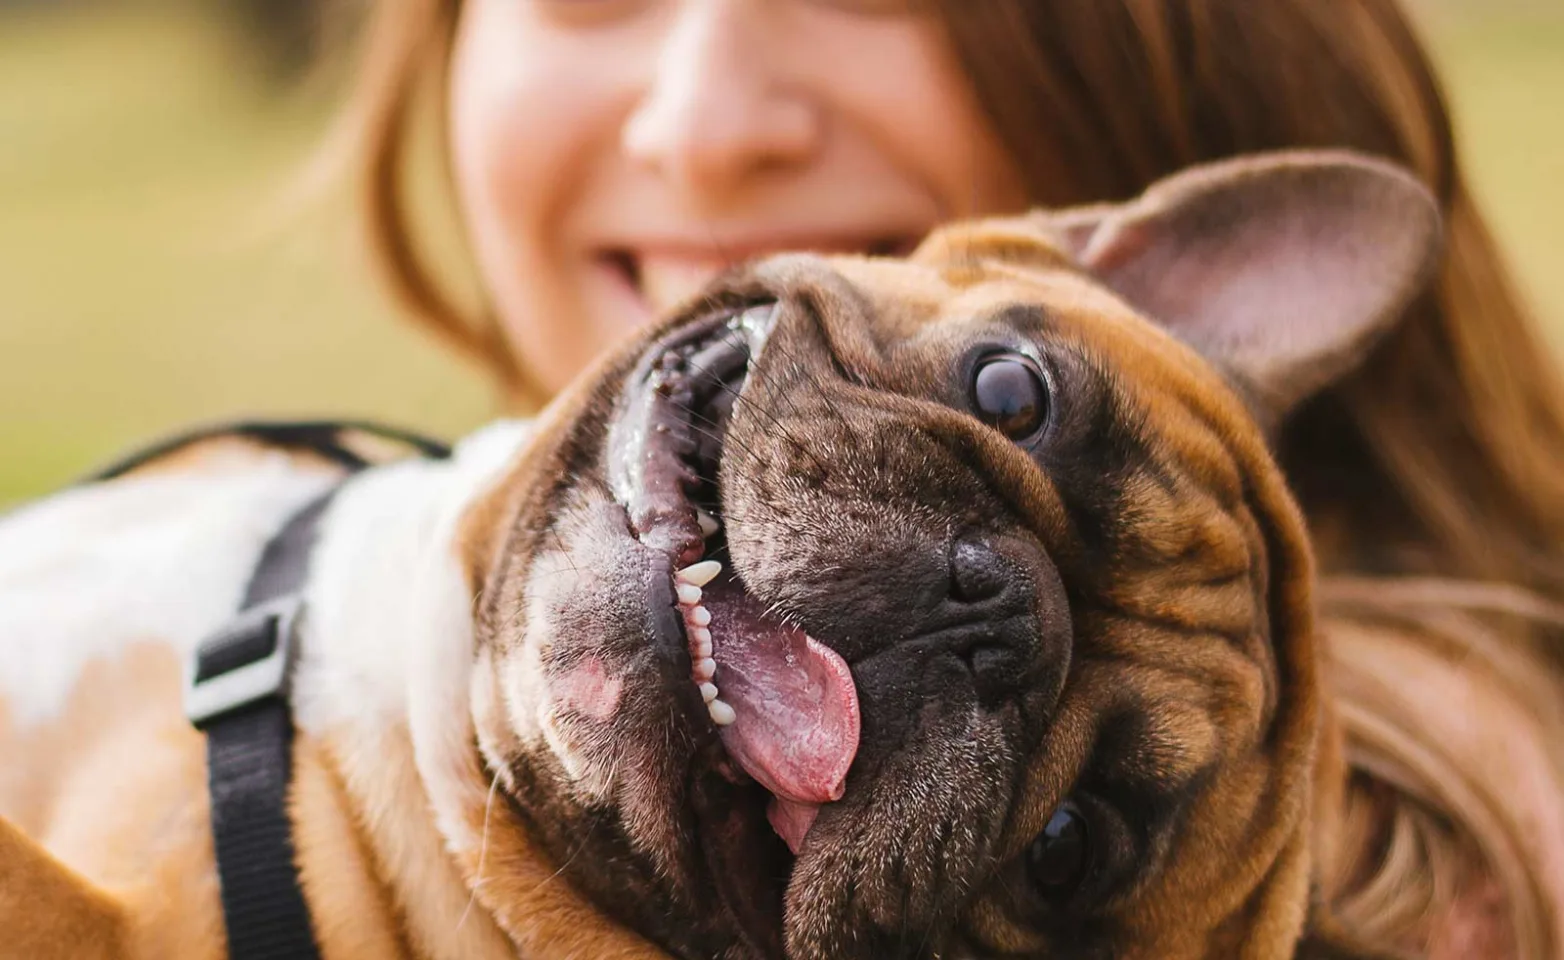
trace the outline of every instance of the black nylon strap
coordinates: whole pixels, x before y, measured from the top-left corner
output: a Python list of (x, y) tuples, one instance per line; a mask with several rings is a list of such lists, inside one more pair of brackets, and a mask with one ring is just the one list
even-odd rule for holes
[(371, 421), (355, 420), (301, 420), (297, 421), (239, 421), (202, 427), (164, 439), (127, 455), (92, 472), (82, 482), (97, 482), (114, 479), (167, 455), (200, 442), (226, 437), (246, 438), (268, 447), (314, 453), (349, 470), (356, 470), (370, 464), (344, 439), (351, 434), (357, 433), (404, 445), (421, 456), (438, 459), (448, 456), (450, 451), (446, 445), (413, 432)]
[[(287, 804), (294, 728), (284, 685), (276, 694), (217, 715), (199, 724), (206, 732), (211, 819), (230, 960), (314, 960), (319, 957), (304, 896), (299, 886)], [(299, 511), (265, 547), (246, 591), (240, 612), (264, 609), (267, 604), (295, 597), (304, 585), (317, 525), (336, 492), (336, 487)], [(275, 655), (293, 638), (282, 633), (293, 629), (293, 618), (282, 614), (238, 619), (235, 626), (203, 644), (196, 658), (195, 681), (197, 685)]]
[[(288, 697), (297, 621), (319, 521), (340, 488), (335, 486), (300, 509), (264, 547), (234, 620), (199, 646), (194, 658), (186, 706), (192, 723), (206, 733), (211, 820), (230, 960), (319, 960), (307, 905), (299, 884), (287, 804), (294, 732)], [(274, 447), (309, 450), (341, 466), (349, 475), (369, 465), (343, 438), (354, 431), (407, 445), (426, 457), (445, 458), (448, 447), (407, 432), (366, 422), (306, 421), (289, 423), (244, 423), (200, 430), (161, 443), (99, 472), (96, 479), (110, 479), (194, 443), (223, 436), (242, 436)]]
[(298, 594), (307, 581), (309, 553), (314, 544), (318, 522), (334, 498), (338, 488), (334, 487), (293, 515), (281, 530), (266, 544), (248, 585), (240, 609), (245, 610), (282, 597)]
[(226, 715), (207, 730), (211, 817), (230, 960), (314, 960), (319, 957), (305, 900), (298, 883), (286, 800), (291, 774), (292, 718), (285, 702), (269, 701)]

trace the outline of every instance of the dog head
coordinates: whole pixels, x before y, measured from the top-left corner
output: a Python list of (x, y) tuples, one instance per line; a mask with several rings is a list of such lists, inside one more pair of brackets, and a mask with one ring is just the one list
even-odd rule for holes
[(1394, 168), (1340, 154), (1291, 154), (1229, 162), (1174, 176), (1131, 203), (950, 226), (904, 260), (783, 255), (732, 272), (689, 309), (609, 359), (546, 413), (537, 442), (478, 516), (472, 578), (483, 587), (471, 705), (481, 757), (497, 791), (482, 815), (488, 864), (476, 895), (503, 914), (505, 844), (533, 844), (594, 904), (670, 952), (687, 957), (1277, 957), (1299, 940), (1309, 903), (1311, 777), (1321, 716), (1310, 610), (1311, 563), (1303, 524), (1267, 451), (1266, 425), (1349, 368), (1420, 287), (1434, 256), (1439, 217), (1428, 193)]

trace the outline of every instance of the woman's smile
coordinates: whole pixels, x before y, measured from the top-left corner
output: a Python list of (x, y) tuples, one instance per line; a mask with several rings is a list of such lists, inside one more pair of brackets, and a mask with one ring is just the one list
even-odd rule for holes
[(724, 269), (778, 250), (904, 254), (932, 227), (951, 218), (1020, 209), (1027, 204), (1021, 178), (991, 129), (935, 18), (923, 14), (807, 0), (677, 0), (595, 6), (600, 15), (583, 16), (578, 4), (474, 0), (463, 5), (451, 69), (450, 104), (452, 156), (461, 203), (484, 284), (516, 355), (530, 362), (530, 378), (552, 393), (623, 333), (669, 309)]
[(742, 262), (782, 251), (804, 251), (820, 253), (860, 253), (879, 256), (900, 256), (912, 251), (925, 230), (889, 229), (853, 232), (799, 232), (786, 234), (732, 233), (721, 237), (647, 236), (608, 243), (592, 254), (606, 281), (623, 287), (645, 319), (667, 312), (708, 284), (716, 276)]

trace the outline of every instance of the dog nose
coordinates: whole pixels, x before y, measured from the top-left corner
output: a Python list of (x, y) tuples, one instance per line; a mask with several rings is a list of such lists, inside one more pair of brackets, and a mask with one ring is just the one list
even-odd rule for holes
[(816, 617), (818, 635), (832, 638), (832, 646), (850, 664), (859, 695), (865, 738), (886, 744), (899, 743), (934, 703), (971, 703), (991, 711), (1017, 700), (1031, 710), (1046, 710), (1056, 700), (1071, 659), (1073, 625), (1063, 580), (1041, 541), (1024, 531), (969, 530), (914, 539), (903, 549), (867, 549), (853, 560), (858, 576), (843, 577), (838, 565), (829, 585), (820, 584), (827, 609)]
[(1026, 682), (1039, 652), (1039, 625), (1031, 609), (1034, 580), (1021, 565), (978, 539), (955, 540), (950, 549), (948, 598), (938, 619), (953, 625), (946, 634), (956, 653), (966, 661), (981, 694), (1003, 697)]
[(951, 552), (951, 600), (957, 603), (974, 604), (1001, 596), (1013, 578), (1003, 559), (987, 545), (969, 540), (959, 540), (954, 543)]

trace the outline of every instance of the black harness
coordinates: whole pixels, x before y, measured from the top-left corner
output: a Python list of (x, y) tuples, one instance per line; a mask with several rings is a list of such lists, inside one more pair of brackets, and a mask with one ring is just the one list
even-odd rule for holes
[(196, 648), (186, 700), (187, 717), (206, 734), (211, 823), (231, 960), (318, 958), (307, 908), (298, 881), (286, 801), (291, 775), (292, 720), (288, 696), (297, 650), (297, 627), (317, 523), (339, 488), (335, 487), (294, 515), (264, 549), (237, 616)]
[[(234, 619), (199, 645), (190, 664), (185, 707), (192, 725), (206, 734), (210, 812), (230, 960), (316, 960), (320, 956), (299, 882), (287, 806), (294, 732), (289, 697), (305, 585), (319, 521), (340, 489), (340, 482), (293, 514), (264, 547)], [(349, 477), (372, 462), (351, 448), (348, 438), (355, 432), (407, 445), (424, 457), (444, 458), (450, 454), (445, 445), (408, 433), (370, 423), (321, 421), (302, 423), (249, 423), (200, 430), (150, 448), (99, 472), (94, 478), (108, 480), (197, 442), (236, 435), (288, 450), (310, 452), (342, 466)]]

